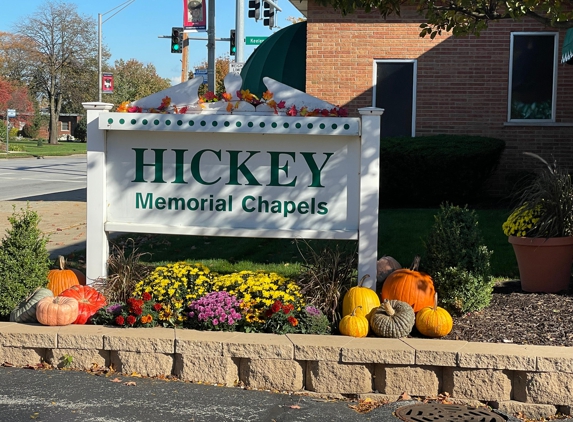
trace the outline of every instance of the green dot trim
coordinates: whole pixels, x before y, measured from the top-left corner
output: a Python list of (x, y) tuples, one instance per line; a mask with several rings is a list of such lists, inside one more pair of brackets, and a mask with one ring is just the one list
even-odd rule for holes
[(167, 126), (170, 126), (171, 122), (170, 120), (166, 120), (165, 123)]
[(108, 119), (108, 124), (112, 124), (113, 123), (113, 119), (111, 118)]
[(344, 127), (345, 130), (348, 130), (350, 128), (349, 124), (345, 124)]
[(224, 124), (225, 127), (229, 127), (230, 125), (231, 124), (227, 121), (225, 121)]
[(148, 120), (147, 119), (143, 119), (142, 122), (143, 125), (147, 125), (148, 124)]
[(119, 123), (123, 125), (125, 122), (125, 121), (123, 118), (119, 120)]
[(263, 122), (262, 122), (258, 125), (262, 128), (266, 127), (265, 126), (265, 123)]
[(249, 128), (253, 127), (253, 122), (248, 122), (248, 127), (251, 127)]
[(299, 129), (301, 128), (301, 124), (300, 123), (296, 123), (295, 126), (298, 130)]
[(206, 126), (207, 122), (204, 120), (203, 119), (200, 123), (201, 126)]
[(160, 121), (157, 119), (155, 119), (153, 123), (157, 126), (158, 124), (159, 126)]
[(319, 125), (320, 129), (325, 129), (325, 127), (326, 127), (324, 123), (322, 123)]
[(192, 120), (190, 121), (189, 122), (189, 126), (194, 126), (195, 122)]
[(131, 124), (136, 124), (137, 120), (135, 119), (131, 119)]
[(332, 126), (332, 129), (337, 129), (338, 125), (337, 127), (337, 124), (332, 124), (331, 128)]
[(311, 123), (310, 122), (307, 126), (308, 129), (312, 129), (313, 128), (313, 124)]
[(182, 120), (178, 120), (177, 123), (178, 126), (182, 126), (183, 122)]
[(284, 123), (283, 126), (285, 128), (289, 128), (289, 123)]
[(275, 122), (274, 122), (271, 124), (272, 128), (276, 128), (277, 127), (277, 123)]
[(241, 127), (242, 123), (241, 125), (241, 122), (236, 122), (236, 127)]
[(213, 121), (212, 124), (213, 127), (215, 127), (219, 124), (218, 123), (217, 121)]

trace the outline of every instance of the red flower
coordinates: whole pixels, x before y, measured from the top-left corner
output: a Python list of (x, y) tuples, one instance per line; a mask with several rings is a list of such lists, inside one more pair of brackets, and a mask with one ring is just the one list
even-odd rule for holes
[(291, 316), (287, 318), (288, 322), (294, 327), (296, 327), (298, 325), (298, 321), (295, 317)]
[(142, 295), (142, 300), (144, 301), (148, 301), (152, 299), (152, 297), (150, 293), (148, 292), (144, 292)]
[(129, 315), (127, 318), (127, 324), (131, 325), (132, 326), (136, 323), (136, 319), (133, 315)]
[(322, 109), (321, 111), (321, 115), (325, 117), (329, 116), (329, 110), (325, 109)]
[(286, 304), (288, 305), (284, 305), (282, 308), (284, 314), (288, 314), (290, 312), (294, 309), (294, 305), (292, 304)]
[(123, 316), (120, 315), (115, 318), (115, 322), (116, 324), (121, 326), (125, 324), (125, 321)]
[(338, 116), (341, 117), (347, 117), (348, 115), (348, 111), (344, 108), (340, 108), (338, 111)]
[(138, 316), (142, 314), (143, 310), (142, 307), (135, 307), (131, 309), (131, 312), (136, 315)]
[(159, 303), (157, 303), (153, 305), (153, 309), (158, 312), (162, 309), (162, 305)]
[(272, 313), (276, 313), (276, 312), (280, 311), (280, 310), (282, 306), (281, 302), (278, 300), (274, 302), (270, 309)]

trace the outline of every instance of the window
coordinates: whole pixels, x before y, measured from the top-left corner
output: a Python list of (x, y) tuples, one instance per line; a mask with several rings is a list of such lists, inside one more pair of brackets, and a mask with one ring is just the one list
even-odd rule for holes
[(509, 94), (508, 111), (509, 121), (518, 121), (522, 120), (535, 121), (554, 121), (555, 113), (556, 70), (558, 37), (558, 33), (531, 32), (527, 33), (511, 33)]
[(66, 121), (62, 121), (61, 124), (61, 130), (64, 131), (69, 131), (70, 129), (70, 122)]

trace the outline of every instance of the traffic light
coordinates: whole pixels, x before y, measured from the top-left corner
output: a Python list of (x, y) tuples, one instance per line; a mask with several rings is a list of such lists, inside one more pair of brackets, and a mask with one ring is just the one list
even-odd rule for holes
[(263, 0), (249, 0), (249, 6), (248, 17), (250, 18), (254, 18), (255, 20), (259, 20), (260, 18), (260, 13), (261, 1)]
[(236, 33), (235, 29), (231, 29), (230, 32), (230, 48), (229, 52), (230, 56), (235, 56), (236, 54), (237, 49), (236, 46)]
[(171, 42), (171, 53), (182, 53), (183, 45), (183, 28), (179, 27), (172, 27)]
[(275, 25), (275, 8), (266, 2), (264, 2), (264, 15), (263, 13), (264, 18), (263, 23), (265, 26), (269, 26), (269, 29), (272, 29)]

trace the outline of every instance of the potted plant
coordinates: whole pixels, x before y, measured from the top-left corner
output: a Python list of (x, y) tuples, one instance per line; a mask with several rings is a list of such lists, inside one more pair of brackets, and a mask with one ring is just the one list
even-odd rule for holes
[(514, 249), (520, 274), (521, 286), (524, 291), (553, 293), (567, 289), (571, 278), (571, 267), (573, 260), (573, 186), (570, 175), (563, 169), (559, 168), (555, 162), (551, 164), (536, 154), (526, 152), (525, 154), (541, 161), (545, 165), (530, 184), (518, 192), (516, 206), (508, 219), (503, 225), (503, 229)]

